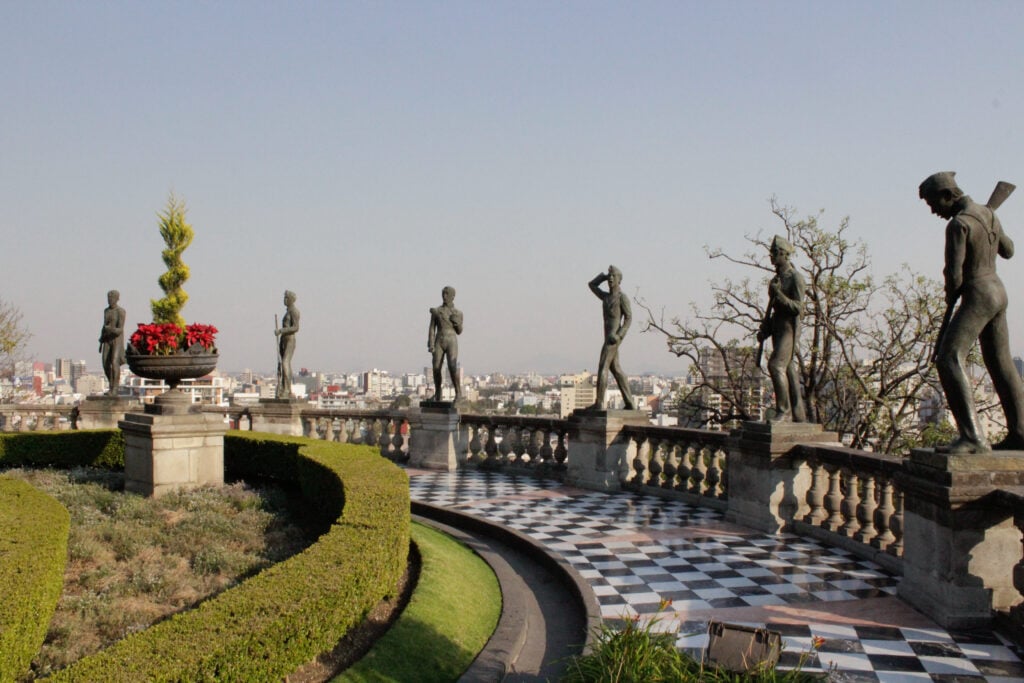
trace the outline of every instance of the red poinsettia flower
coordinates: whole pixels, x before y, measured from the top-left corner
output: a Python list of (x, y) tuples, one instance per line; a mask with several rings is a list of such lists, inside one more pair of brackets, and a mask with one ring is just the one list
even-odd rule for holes
[(130, 339), (130, 345), (137, 352), (149, 355), (169, 355), (179, 350), (184, 350), (195, 344), (200, 346), (208, 352), (214, 348), (215, 335), (218, 331), (214, 326), (197, 324), (190, 325), (184, 330), (174, 323), (160, 323), (144, 324), (140, 323)]
[(187, 327), (185, 333), (185, 343), (186, 347), (190, 347), (194, 344), (198, 344), (204, 349), (208, 351), (213, 347), (215, 336), (218, 331), (213, 325), (193, 324)]

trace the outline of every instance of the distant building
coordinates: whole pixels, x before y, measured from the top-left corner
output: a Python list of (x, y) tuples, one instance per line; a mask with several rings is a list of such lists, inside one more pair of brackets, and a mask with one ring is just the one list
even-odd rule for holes
[(586, 371), (572, 375), (563, 375), (559, 377), (560, 400), (560, 417), (567, 418), (574, 410), (588, 407), (594, 404), (596, 400), (596, 387), (595, 382), (596, 378), (592, 373)]

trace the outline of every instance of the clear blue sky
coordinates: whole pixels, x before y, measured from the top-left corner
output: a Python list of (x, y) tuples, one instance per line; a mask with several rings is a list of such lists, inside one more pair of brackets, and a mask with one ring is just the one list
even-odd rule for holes
[[(904, 263), (939, 278), (943, 226), (917, 197), (917, 184), (934, 170), (955, 170), (965, 190), (983, 200), (998, 179), (1024, 184), (1024, 2), (531, 2), (7, 2), (0, 9), (0, 228), (3, 238), (0, 296), (21, 308), (39, 360), (69, 355), (99, 369), (96, 341), (108, 288), (118, 288), (131, 323), (146, 322), (163, 268), (155, 215), (172, 189), (186, 199), (197, 238), (184, 256), (192, 271), (184, 317), (220, 327), (221, 369), (273, 369), (273, 320), (285, 289), (297, 291), (302, 323), (294, 364), (312, 369), (405, 371), (426, 365), (427, 308), (440, 304), (441, 286), (452, 284), (465, 317), (460, 359), (466, 372), (595, 369), (601, 338), (601, 308), (585, 283), (613, 262), (624, 271), (623, 289), (678, 314), (708, 299), (708, 280), (744, 273), (705, 259), (703, 245), (741, 249), (745, 233), (777, 230), (767, 202), (771, 195), (807, 214), (824, 208), (829, 226), (849, 215), (852, 235), (868, 242), (879, 277)], [(626, 372), (684, 372), (658, 336), (639, 334), (639, 319), (621, 354)], [(1024, 353), (1024, 256), (999, 265), (1010, 294), (1013, 352)], [(1024, 248), (1024, 195), (1011, 198), (1000, 212), (1004, 228)]]

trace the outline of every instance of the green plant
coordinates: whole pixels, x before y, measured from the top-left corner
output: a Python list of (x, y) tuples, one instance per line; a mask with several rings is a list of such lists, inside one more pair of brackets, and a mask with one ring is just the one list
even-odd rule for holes
[[(783, 671), (767, 668), (748, 673), (738, 673), (705, 665), (676, 648), (677, 630), (658, 631), (657, 626), (661, 612), (672, 603), (665, 599), (661, 604), (657, 615), (649, 619), (622, 617), (616, 624), (602, 623), (595, 633), (596, 642), (591, 652), (571, 659), (562, 683), (805, 683), (820, 680), (820, 676), (802, 672), (801, 668), (812, 651), (804, 653), (795, 669)], [(815, 638), (812, 643), (812, 650), (817, 649), (823, 640)]]
[(24, 482), (7, 477), (0, 477), (0, 597), (0, 671), (0, 681), (12, 681), (26, 673), (34, 656), (43, 643), (46, 632), (60, 596), (66, 560), (70, 520), (68, 512), (59, 502)]
[(171, 193), (164, 211), (158, 215), (160, 233), (167, 247), (162, 253), (162, 258), (168, 270), (157, 280), (165, 294), (162, 299), (150, 300), (154, 323), (175, 323), (181, 328), (185, 328), (185, 322), (180, 312), (189, 298), (182, 286), (189, 277), (190, 273), (188, 266), (181, 259), (182, 252), (191, 244), (194, 234), (192, 227), (185, 221), (186, 207), (184, 202)]
[[(180, 613), (56, 673), (53, 680), (124, 681), (218, 680), (224, 681), (279, 680), (317, 655), (328, 650), (382, 598), (392, 592), (406, 566), (409, 544), (409, 496), (407, 475), (370, 447), (236, 432), (225, 437), (225, 461), (228, 472), (246, 471), (258, 476), (268, 475), (298, 485), (308, 508), (330, 518), (322, 536), (309, 548), (186, 612)], [(256, 460), (268, 466), (266, 472), (245, 458), (260, 442), (279, 458), (262, 456)]]

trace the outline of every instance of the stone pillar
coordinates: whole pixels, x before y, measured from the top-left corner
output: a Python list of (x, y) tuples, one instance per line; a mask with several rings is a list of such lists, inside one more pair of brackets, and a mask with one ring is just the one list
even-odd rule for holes
[(103, 395), (98, 395), (87, 397), (78, 407), (78, 414), (77, 429), (117, 429), (119, 422), (125, 418), (126, 413), (143, 411), (141, 403), (136, 399)]
[(820, 424), (783, 422), (744, 422), (741, 427), (733, 432), (730, 440), (727, 461), (728, 508), (726, 514), (728, 521), (770, 533), (777, 533), (808, 511), (807, 494), (812, 485), (812, 471), (804, 460), (796, 458), (792, 453), (794, 447), (800, 444), (838, 444), (838, 435), (834, 432), (826, 432)]
[(251, 417), (252, 431), (258, 431), (281, 435), (300, 436), (304, 435), (301, 412), (309, 404), (299, 399), (275, 399), (261, 398), (258, 403), (249, 409)]
[(145, 413), (129, 413), (118, 424), (125, 437), (125, 490), (148, 496), (159, 496), (172, 490), (210, 485), (222, 485), (224, 481), (224, 467), (223, 446), (226, 426), (221, 415), (202, 413), (197, 406), (192, 407), (190, 397), (177, 390), (171, 390), (157, 397), (152, 405), (145, 406)]
[(422, 401), (418, 411), (411, 411), (408, 418), (410, 425), (409, 461), (412, 466), (426, 469), (452, 471), (456, 471), (459, 466), (459, 452), (456, 446), (459, 439), (459, 431), (460, 415), (454, 403), (445, 401)]
[(902, 598), (946, 628), (967, 629), (991, 625), (992, 610), (1006, 610), (1021, 602), (1021, 597), (1014, 585), (1014, 569), (1022, 558), (1021, 532), (1014, 524), (1012, 509), (992, 504), (990, 494), (997, 489), (1024, 486), (1024, 452), (1010, 451), (965, 455), (938, 454), (932, 449), (914, 449), (899, 480), (904, 492), (904, 528), (903, 577), (898, 590)]
[(628, 410), (604, 410), (584, 409), (574, 411), (569, 418), (571, 436), (568, 449), (566, 483), (583, 488), (604, 491), (616, 491), (620, 489), (622, 473), (628, 466), (629, 439), (622, 434), (623, 427), (630, 425), (644, 426), (650, 424), (647, 415), (644, 411)]

